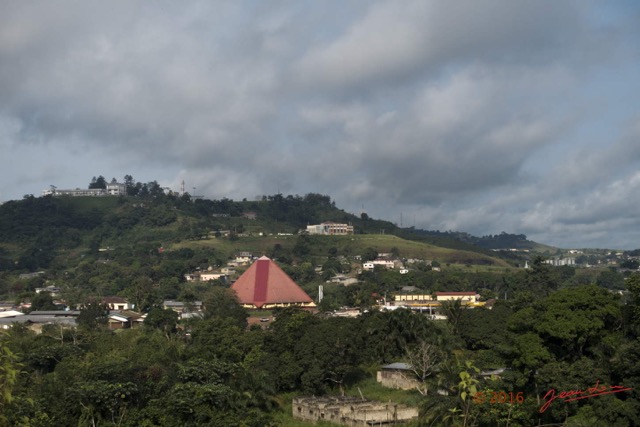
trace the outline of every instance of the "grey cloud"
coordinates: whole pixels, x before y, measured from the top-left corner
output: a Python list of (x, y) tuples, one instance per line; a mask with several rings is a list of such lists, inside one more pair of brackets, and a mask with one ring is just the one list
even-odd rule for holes
[[(621, 12), (602, 24), (593, 3), (488, 0), (456, 2), (405, 1), (395, 2), (225, 2), (113, 1), (14, 2), (5, 4), (0, 20), (0, 145), (10, 155), (0, 160), (5, 185), (0, 190), (2, 199), (38, 192), (47, 185), (82, 186), (96, 173), (120, 178), (127, 172), (141, 181), (155, 179), (177, 189), (183, 179), (205, 197), (249, 198), (258, 194), (318, 192), (331, 195), (342, 208), (358, 213), (363, 206), (373, 215), (397, 219), (399, 210), (413, 211), (414, 221), (425, 228), (456, 229), (483, 234), (502, 231), (529, 232), (542, 238), (571, 237), (571, 230), (588, 233), (593, 242), (633, 220), (615, 209), (634, 209), (637, 189), (631, 178), (638, 165), (637, 130), (633, 125), (599, 149), (596, 136), (583, 143), (578, 137), (592, 127), (601, 133), (626, 118), (601, 118), (602, 108), (595, 93), (594, 83), (602, 84), (600, 73), (628, 72), (638, 67), (632, 54), (636, 32)], [(28, 157), (33, 171), (18, 170), (16, 164)], [(608, 207), (593, 208), (601, 199)], [(548, 156), (556, 150), (563, 158)]]
[(346, 90), (354, 86), (370, 89), (372, 85), (401, 84), (428, 76), (434, 77), (446, 67), (459, 62), (460, 58), (481, 63), (535, 63), (556, 61), (560, 50), (566, 56), (576, 44), (590, 42), (580, 17), (580, 8), (571, 2), (511, 2), (499, 1), (471, 1), (451, 3), (441, 2), (408, 1), (372, 3), (362, 18), (331, 42), (313, 48), (296, 65), (296, 74), (303, 84), (318, 85)]

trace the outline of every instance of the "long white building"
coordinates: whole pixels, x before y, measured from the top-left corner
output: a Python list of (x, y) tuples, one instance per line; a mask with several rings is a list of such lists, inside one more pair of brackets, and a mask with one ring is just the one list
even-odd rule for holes
[(352, 225), (330, 222), (324, 222), (317, 225), (307, 225), (307, 231), (309, 234), (320, 235), (347, 235), (354, 234), (354, 230)]
[(59, 189), (52, 185), (49, 189), (42, 191), (42, 196), (52, 195), (53, 196), (70, 196), (74, 197), (87, 196), (93, 197), (102, 196), (122, 196), (126, 195), (126, 186), (125, 184), (112, 181), (111, 183), (107, 183), (105, 189), (100, 188), (96, 189), (83, 189), (79, 188), (73, 189)]

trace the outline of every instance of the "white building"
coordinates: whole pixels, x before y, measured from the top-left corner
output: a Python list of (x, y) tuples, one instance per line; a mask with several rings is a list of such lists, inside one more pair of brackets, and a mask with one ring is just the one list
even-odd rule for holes
[(324, 222), (317, 225), (307, 225), (307, 231), (309, 234), (320, 235), (347, 235), (354, 234), (354, 230), (352, 225), (330, 222)]
[(556, 258), (545, 260), (544, 263), (549, 264), (553, 266), (571, 266), (575, 265), (575, 258), (560, 258), (556, 257)]
[(377, 259), (375, 260), (363, 263), (363, 269), (366, 270), (372, 270), (374, 269), (376, 265), (380, 265), (387, 269), (393, 269), (395, 266), (395, 261), (393, 260)]
[(110, 183), (107, 184), (105, 189), (100, 188), (88, 189), (83, 189), (79, 188), (73, 189), (59, 189), (54, 186), (50, 186), (50, 188), (42, 191), (42, 196), (46, 196), (50, 195), (55, 196), (68, 196), (75, 197), (88, 196), (92, 197), (103, 196), (126, 196), (126, 185), (122, 183), (118, 183), (114, 178)]

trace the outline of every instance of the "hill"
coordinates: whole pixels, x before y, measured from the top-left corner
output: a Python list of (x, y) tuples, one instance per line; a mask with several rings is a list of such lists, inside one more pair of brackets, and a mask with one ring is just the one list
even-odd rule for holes
[[(32, 271), (48, 267), (59, 256), (68, 257), (80, 253), (96, 253), (105, 248), (128, 248), (136, 252), (158, 249), (205, 248), (217, 250), (222, 259), (241, 249), (264, 254), (272, 254), (275, 248), (294, 251), (298, 234), (309, 224), (331, 221), (347, 223), (354, 225), (355, 235), (345, 238), (309, 238), (307, 255), (326, 255), (330, 247), (336, 247), (342, 253), (360, 253), (369, 247), (387, 253), (395, 247), (404, 257), (432, 259), (447, 263), (507, 265), (478, 240), (464, 234), (444, 233), (400, 228), (388, 221), (371, 219), (365, 215), (356, 216), (336, 207), (328, 195), (310, 194), (303, 196), (263, 196), (260, 200), (246, 201), (193, 199), (172, 195), (157, 194), (147, 197), (27, 197), (23, 200), (7, 202), (0, 207), (0, 269)], [(521, 239), (521, 246), (528, 241)]]

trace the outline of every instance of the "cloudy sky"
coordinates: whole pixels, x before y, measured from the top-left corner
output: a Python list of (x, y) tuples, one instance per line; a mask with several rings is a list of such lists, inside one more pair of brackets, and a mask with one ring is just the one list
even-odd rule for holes
[(154, 180), (177, 191), (184, 179), (187, 190), (209, 198), (253, 199), (256, 195), (321, 193), (331, 196), (340, 208), (416, 228), (465, 231), (474, 234), (523, 233), (533, 240), (562, 247), (640, 248), (640, 4), (636, 1), (479, 0), (451, 1), (177, 1), (0, 1), (0, 202), (39, 194), (51, 184), (61, 188), (86, 187), (93, 176), (122, 179), (126, 173), (143, 182)]

